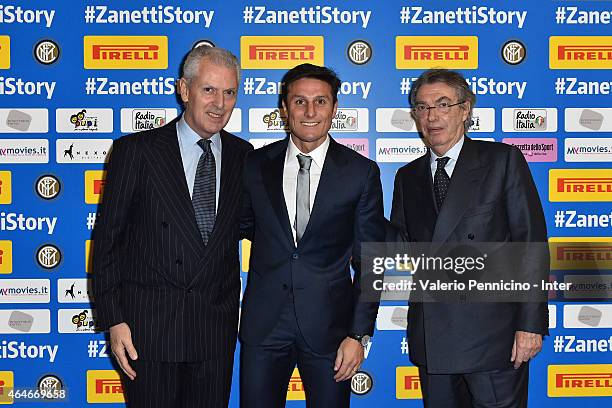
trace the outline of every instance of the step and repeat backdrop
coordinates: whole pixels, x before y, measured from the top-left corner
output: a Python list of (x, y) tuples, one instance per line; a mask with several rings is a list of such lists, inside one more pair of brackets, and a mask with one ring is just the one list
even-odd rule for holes
[[(89, 288), (89, 251), (98, 202), (104, 187), (103, 163), (114, 139), (123, 135), (163, 125), (181, 113), (174, 91), (181, 60), (192, 47), (202, 44), (222, 46), (237, 54), (243, 68), (238, 102), (227, 129), (259, 147), (285, 136), (285, 115), (277, 109), (280, 80), (287, 69), (305, 61), (334, 68), (343, 80), (332, 130), (335, 139), (380, 164), (387, 216), (390, 210), (394, 174), (399, 167), (425, 153), (407, 104), (411, 84), (425, 68), (437, 66), (461, 70), (478, 97), (471, 137), (518, 145), (529, 163), (545, 210), (552, 251), (551, 281), (574, 284), (570, 290), (550, 291), (550, 336), (546, 338), (542, 352), (531, 364), (530, 402), (533, 407), (596, 407), (612, 405), (612, 244), (612, 94), (612, 1), (301, 1), (81, 1), (63, 2), (23, 1), (0, 3), (0, 404), (53, 402), (57, 406), (81, 407), (98, 403), (123, 406), (122, 386), (110, 359), (106, 334), (95, 332), (96, 310)], [(408, 362), (405, 301), (386, 299), (381, 304), (373, 340), (366, 350), (367, 359), (352, 382), (354, 407), (416, 407), (422, 404), (417, 370)], [(305, 407), (303, 387), (296, 369), (288, 388), (288, 406)], [(249, 254), (248, 242), (241, 242), (243, 286)], [(237, 364), (230, 406), (238, 407)]]

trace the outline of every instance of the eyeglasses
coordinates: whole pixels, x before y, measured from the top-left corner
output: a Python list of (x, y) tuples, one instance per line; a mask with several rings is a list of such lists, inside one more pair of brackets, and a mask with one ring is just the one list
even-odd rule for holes
[(449, 102), (438, 102), (433, 106), (429, 106), (425, 104), (416, 104), (413, 109), (413, 111), (417, 116), (422, 117), (427, 115), (431, 109), (438, 109), (438, 112), (442, 114), (448, 114), (453, 106), (461, 105), (466, 102), (465, 100), (453, 104), (449, 104)]

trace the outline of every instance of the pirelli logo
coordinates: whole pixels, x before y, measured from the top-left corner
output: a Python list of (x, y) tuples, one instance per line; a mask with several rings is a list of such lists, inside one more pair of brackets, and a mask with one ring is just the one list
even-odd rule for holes
[(166, 36), (84, 36), (84, 69), (166, 69), (168, 66), (168, 41)]
[(118, 373), (113, 370), (87, 370), (87, 403), (124, 403), (125, 401), (121, 381)]
[(474, 69), (478, 68), (478, 37), (474, 36), (396, 36), (396, 69), (427, 69), (437, 67), (457, 69)]
[(105, 183), (105, 178), (106, 172), (102, 170), (86, 170), (85, 173), (85, 203), (90, 204), (98, 204), (102, 201), (102, 196)]
[(549, 244), (552, 270), (597, 270), (612, 269), (612, 237), (550, 237)]
[(303, 63), (309, 63), (317, 65), (324, 65), (324, 40), (322, 36), (241, 36), (241, 67), (245, 69), (289, 69)]
[(583, 397), (612, 396), (612, 364), (587, 364), (583, 365), (548, 365), (548, 397)]
[(9, 391), (14, 389), (14, 376), (13, 371), (0, 371), (0, 404), (13, 404), (14, 400), (12, 395), (9, 395)]
[(549, 172), (549, 201), (554, 202), (590, 201), (605, 202), (612, 201), (612, 169), (551, 169)]
[(421, 384), (417, 367), (396, 367), (396, 399), (422, 399)]
[(305, 400), (305, 392), (301, 377), (297, 368), (295, 368), (290, 378), (288, 386), (287, 396), (287, 400)]
[(551, 36), (549, 40), (549, 65), (551, 69), (608, 69), (612, 68), (612, 36), (583, 36), (579, 37), (563, 36)]
[(10, 37), (6, 35), (0, 35), (0, 69), (10, 69)]

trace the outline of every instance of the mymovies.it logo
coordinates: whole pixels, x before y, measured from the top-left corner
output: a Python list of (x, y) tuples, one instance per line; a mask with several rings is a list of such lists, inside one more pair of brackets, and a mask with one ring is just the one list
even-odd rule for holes
[(121, 108), (121, 132), (128, 133), (149, 130), (163, 126), (177, 117), (177, 108)]
[(107, 160), (109, 152), (113, 142), (113, 139), (56, 139), (56, 162), (63, 164), (74, 163), (78, 164), (83, 163), (103, 163)]
[(502, 108), (502, 130), (505, 132), (557, 132), (557, 108)]
[(376, 162), (400, 162), (407, 163), (412, 161), (425, 154), (428, 150), (420, 138), (380, 138), (376, 140)]
[(49, 162), (49, 141), (46, 139), (0, 139), (0, 163), (5, 164), (16, 164), (39, 163), (41, 164)]
[(2, 279), (0, 282), (0, 303), (50, 303), (50, 279)]
[(612, 140), (608, 138), (565, 138), (565, 162), (608, 162), (612, 161)]
[(612, 108), (565, 108), (565, 132), (612, 132)]

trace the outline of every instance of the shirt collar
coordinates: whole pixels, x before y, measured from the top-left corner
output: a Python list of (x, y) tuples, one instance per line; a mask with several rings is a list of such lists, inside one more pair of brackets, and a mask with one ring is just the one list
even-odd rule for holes
[(432, 164), (437, 161), (436, 160), (437, 158), (442, 157), (447, 157), (453, 160), (457, 161), (463, 145), (464, 143), (465, 136), (462, 136), (460, 140), (448, 151), (442, 156), (437, 156), (434, 151), (430, 149), (431, 154), (430, 157), (430, 164)]
[[(197, 143), (201, 138), (188, 124), (185, 120), (183, 115), (177, 124), (177, 133), (179, 141), (183, 148), (191, 148), (195, 146), (200, 148)], [(217, 151), (221, 151), (221, 142), (220, 133), (216, 133), (210, 137), (211, 143), (211, 149), (216, 149)]]
[(319, 146), (309, 153), (303, 153), (297, 148), (292, 139), (289, 135), (289, 140), (286, 158), (285, 163), (287, 163), (291, 160), (297, 160), (296, 156), (301, 153), (310, 156), (318, 167), (322, 168), (325, 160), (326, 154), (330, 144), (330, 137), (328, 134), (325, 141)]

